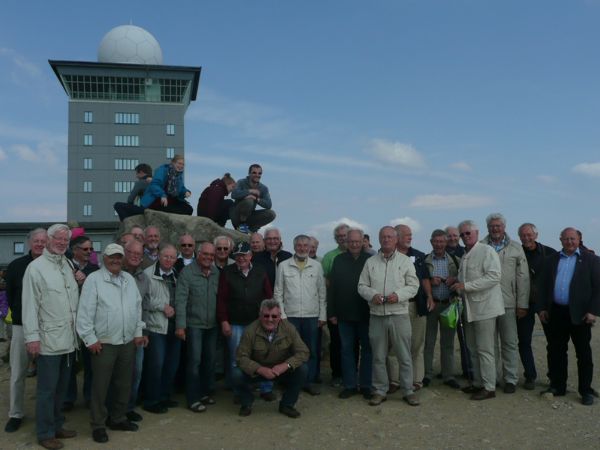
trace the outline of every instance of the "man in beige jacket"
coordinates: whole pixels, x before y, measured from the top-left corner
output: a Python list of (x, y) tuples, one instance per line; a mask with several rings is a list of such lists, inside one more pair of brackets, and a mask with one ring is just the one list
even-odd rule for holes
[(458, 228), (466, 250), (460, 265), (458, 277), (459, 281), (451, 286), (451, 290), (459, 292), (463, 296), (465, 310), (467, 343), (471, 352), (474, 377), (473, 385), (462, 388), (464, 392), (472, 394), (471, 399), (476, 400), (482, 400), (495, 397), (496, 375), (494, 352), (494, 345), (496, 326), (496, 318), (504, 314), (504, 306), (500, 284), (501, 276), (501, 267), (498, 255), (490, 246), (478, 242), (479, 234), (477, 226), (473, 221), (468, 220), (460, 223)]

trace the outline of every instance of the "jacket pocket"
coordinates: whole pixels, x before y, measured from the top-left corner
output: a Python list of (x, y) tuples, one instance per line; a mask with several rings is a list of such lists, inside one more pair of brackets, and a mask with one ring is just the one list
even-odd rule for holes
[(71, 349), (74, 345), (73, 332), (69, 322), (63, 319), (61, 320), (43, 321), (40, 325), (40, 332), (43, 349), (51, 353), (65, 352)]

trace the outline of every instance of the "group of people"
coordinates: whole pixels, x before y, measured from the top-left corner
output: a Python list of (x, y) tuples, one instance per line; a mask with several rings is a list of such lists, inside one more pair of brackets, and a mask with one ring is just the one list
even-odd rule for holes
[[(29, 233), (29, 253), (11, 263), (6, 273), (7, 291), (13, 319), (9, 418), (5, 431), (18, 430), (24, 415), (24, 383), (29, 354), (37, 358), (36, 429), (38, 442), (47, 449), (63, 448), (62, 440), (76, 435), (63, 427), (65, 410), (72, 408), (78, 392), (74, 368), (76, 353), (83, 364), (83, 401), (89, 407), (93, 441), (108, 442), (107, 430), (136, 431), (142, 415), (135, 410), (140, 396), (144, 411), (162, 415), (178, 403), (172, 398), (176, 377), (184, 377), (186, 406), (191, 412), (202, 413), (215, 403), (216, 376), (222, 374), (239, 407), (239, 416), (251, 415), (257, 386), (262, 401), (276, 401), (275, 381), (285, 386), (277, 407), (280, 413), (295, 419), (301, 415), (295, 406), (301, 391), (313, 397), (320, 394), (323, 327), (327, 327), (330, 335), (329, 352), (332, 381), (342, 399), (361, 394), (374, 407), (398, 390), (408, 405), (419, 406), (418, 391), (435, 382), (434, 353), (439, 330), (441, 378), (448, 388), (464, 390), (474, 400), (492, 399), (499, 384), (505, 394), (514, 393), (519, 382), (519, 355), (524, 369), (523, 389), (535, 389), (538, 376), (531, 346), (536, 313), (546, 334), (549, 387), (545, 391), (557, 396), (566, 395), (568, 341), (572, 340), (578, 357), (578, 389), (583, 405), (593, 405), (591, 328), (600, 312), (600, 260), (582, 244), (579, 231), (566, 227), (560, 235), (560, 252), (538, 242), (536, 226), (527, 222), (518, 228), (520, 243), (508, 237), (504, 216), (492, 213), (487, 219), (488, 235), (480, 239), (477, 224), (469, 221), (431, 232), (432, 251), (427, 254), (412, 248), (412, 231), (407, 225), (385, 226), (379, 230), (379, 251), (375, 252), (363, 231), (340, 223), (334, 231), (337, 248), (317, 258), (318, 240), (305, 234), (294, 237), (292, 253), (283, 249), (281, 234), (275, 227), (251, 235), (248, 244), (221, 235), (210, 242), (197, 242), (190, 234), (181, 235), (176, 246), (163, 242), (158, 227), (133, 227), (104, 249), (99, 266), (89, 261), (93, 243), (84, 235), (71, 240), (71, 229), (61, 223)], [(463, 309), (455, 329), (441, 324), (441, 315), (456, 300)], [(462, 372), (467, 382), (460, 385), (456, 378), (454, 362), (455, 335), (459, 338)]]
[[(268, 187), (260, 182), (263, 169), (259, 164), (253, 164), (249, 167), (247, 177), (236, 182), (228, 172), (222, 178), (213, 180), (203, 191), (198, 201), (197, 215), (211, 219), (223, 228), (229, 219), (234, 228), (244, 233), (255, 232), (275, 219), (276, 215), (273, 209)], [(187, 200), (191, 196), (191, 192), (184, 184), (184, 157), (176, 154), (169, 163), (162, 165), (152, 175), (152, 169), (148, 164), (142, 163), (135, 167), (136, 181), (126, 202), (118, 202), (113, 205), (121, 221), (128, 217), (143, 213), (146, 208), (169, 213), (189, 215), (193, 215), (193, 208)]]

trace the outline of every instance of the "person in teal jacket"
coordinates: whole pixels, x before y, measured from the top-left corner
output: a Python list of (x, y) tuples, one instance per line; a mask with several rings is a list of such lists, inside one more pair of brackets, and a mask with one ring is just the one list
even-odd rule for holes
[(183, 172), (185, 163), (182, 155), (175, 155), (169, 164), (164, 164), (156, 169), (152, 181), (145, 191), (141, 201), (141, 207), (170, 213), (192, 215), (194, 209), (186, 200), (192, 193), (186, 188), (184, 182), (184, 174)]

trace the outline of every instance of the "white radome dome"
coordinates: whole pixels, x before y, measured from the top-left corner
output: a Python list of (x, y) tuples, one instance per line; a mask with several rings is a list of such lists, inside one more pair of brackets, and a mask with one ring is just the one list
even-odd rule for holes
[(162, 65), (163, 61), (162, 51), (158, 42), (149, 32), (139, 27), (132, 25), (122, 25), (114, 28), (107, 33), (103, 38), (98, 49), (98, 62), (105, 63), (123, 63), (157, 65)]

